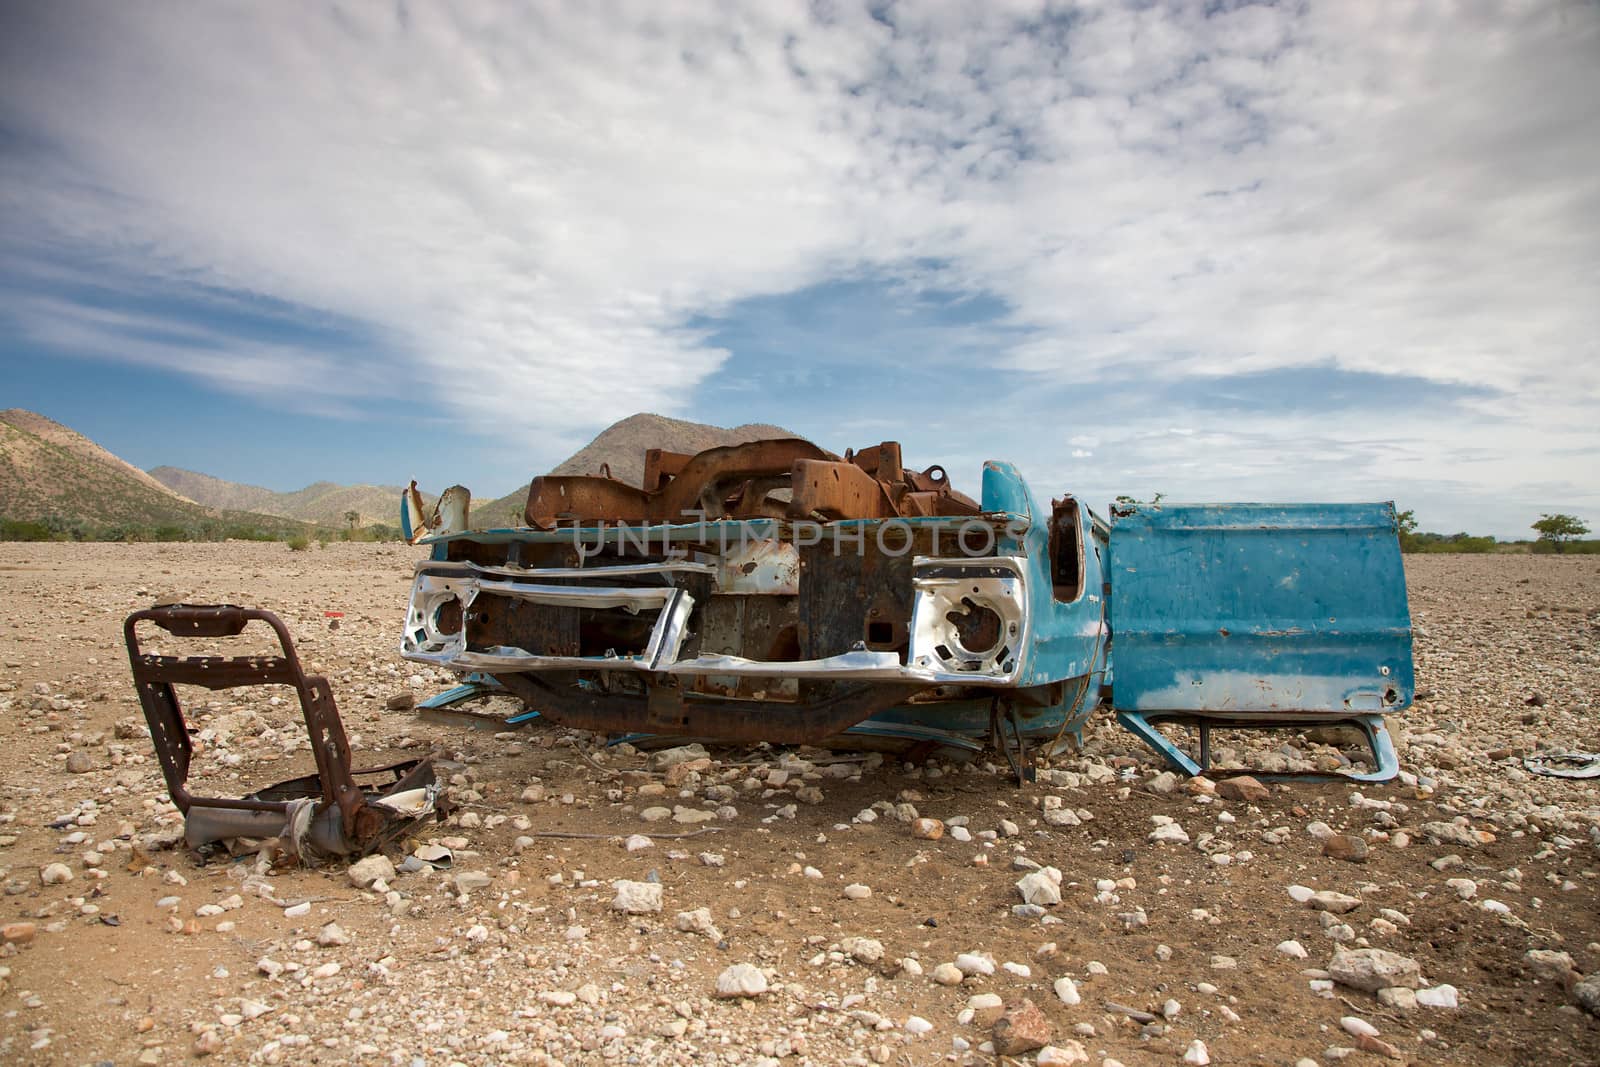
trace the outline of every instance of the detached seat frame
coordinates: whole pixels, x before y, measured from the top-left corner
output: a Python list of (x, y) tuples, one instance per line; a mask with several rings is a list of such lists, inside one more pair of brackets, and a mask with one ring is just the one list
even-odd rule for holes
[[(286, 837), (301, 856), (367, 854), (432, 809), (436, 788), (431, 759), (411, 760), (365, 769), (353, 769), (350, 748), (328, 680), (304, 672), (285, 624), (271, 611), (236, 606), (174, 604), (136, 611), (125, 619), (124, 632), (134, 682), (172, 801), (186, 817), (185, 838), (191, 848), (234, 837)], [(216, 690), (283, 684), (297, 693), (317, 770), (316, 774), (273, 785), (238, 799), (196, 796), (187, 788), (193, 751), (188, 724), (173, 686), (181, 684)], [(172, 656), (144, 653), (137, 634), (140, 622), (150, 622), (176, 638), (218, 638), (239, 636), (250, 622), (263, 622), (275, 632), (282, 654), (260, 656)], [(411, 790), (424, 790), (425, 805), (384, 807), (383, 800)], [(375, 793), (362, 789), (356, 777), (387, 773), (393, 782)]]

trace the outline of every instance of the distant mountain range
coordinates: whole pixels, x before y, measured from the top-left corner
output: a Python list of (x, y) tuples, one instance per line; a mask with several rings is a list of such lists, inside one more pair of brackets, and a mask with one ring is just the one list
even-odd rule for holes
[(0, 520), (42, 524), (60, 533), (76, 530), (86, 536), (110, 536), (136, 532), (141, 536), (192, 536), (221, 537), (236, 530), (277, 537), (305, 531), (305, 524), (282, 517), (235, 509), (207, 507), (175, 491), (71, 429), (35, 413), (20, 409), (0, 411)]
[[(348, 527), (354, 511), (358, 525), (395, 524), (402, 487), (316, 482), (296, 492), (279, 492), (164, 465), (145, 473), (72, 429), (31, 411), (12, 409), (0, 412), (0, 520), (43, 523), (58, 531), (77, 530), (88, 536), (114, 536), (120, 531), (137, 530), (142, 536), (180, 531), (191, 537), (220, 537), (247, 531), (274, 536)], [(644, 452), (651, 447), (686, 453), (765, 438), (795, 436), (781, 427), (757, 423), (725, 428), (641, 413), (613, 424), (552, 471), (556, 474), (596, 474), (605, 465), (616, 479), (642, 485)], [(520, 525), (528, 489), (527, 483), (506, 496), (472, 504), (474, 523)]]
[(396, 525), (402, 487), (366, 485), (344, 486), (322, 480), (295, 492), (278, 492), (261, 487), (231, 482), (205, 474), (168, 466), (150, 469), (149, 475), (170, 491), (208, 507), (259, 512), (326, 526), (343, 527), (351, 525), (349, 514), (354, 511), (358, 516), (355, 525), (364, 526), (376, 523)]

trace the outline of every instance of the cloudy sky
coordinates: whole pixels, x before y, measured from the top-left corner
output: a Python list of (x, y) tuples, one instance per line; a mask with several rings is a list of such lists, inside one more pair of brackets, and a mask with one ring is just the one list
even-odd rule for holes
[(1541, 510), (1600, 515), (1600, 6), (1590, 0), (1495, 3), (638, 3), (0, 3), (0, 406), (26, 406), (71, 424), (139, 465), (174, 464), (285, 490), (313, 480), (462, 483), (496, 496), (562, 458), (611, 421), (641, 409), (717, 423), (777, 422), (835, 449), (900, 438), (910, 461), (943, 463), (971, 489), (985, 457), (1013, 459), (1041, 492), (1075, 491), (1099, 508), (1116, 493), (1184, 499), (1396, 499), (1432, 529), (1520, 536)]

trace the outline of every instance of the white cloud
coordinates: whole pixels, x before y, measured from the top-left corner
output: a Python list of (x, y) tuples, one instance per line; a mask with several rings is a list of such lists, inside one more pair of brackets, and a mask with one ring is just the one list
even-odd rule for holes
[[(1591, 426), (1600, 388), (1600, 110), (1600, 13), (1593, 5), (1531, 3), (1465, 8), (1457, 4), (1253, 6), (1206, 18), (1198, 5), (1094, 5), (1063, 12), (1032, 5), (903, 5), (882, 22), (855, 5), (654, 5), (17, 5), (0, 35), (0, 115), (24, 148), (0, 158), (0, 209), (20, 220), (10, 259), (40, 245), (69, 246), (108, 271), (260, 294), (372, 326), (402, 364), (391, 373), (345, 375), (351, 391), (406, 380), (508, 431), (570, 433), (640, 409), (680, 411), (725, 357), (686, 324), (750, 296), (788, 291), (845, 272), (876, 269), (1002, 296), (1029, 339), (995, 354), (997, 364), (1074, 382), (1136, 373), (1169, 379), (1320, 364), (1494, 387), (1507, 429), (1480, 434), (1465, 415), (1405, 428), (1418, 460), (1489, 438), (1576, 486), (1600, 442)], [(1393, 471), (1392, 428), (1297, 418), (1275, 424), (1305, 463), (1309, 440), (1346, 442), (1366, 471)], [(237, 389), (322, 373), (307, 354), (222, 339)], [(1572, 459), (1550, 453), (1551, 428), (1565, 426)], [(1204, 457), (1204, 440), (1184, 440), (1186, 457)]]

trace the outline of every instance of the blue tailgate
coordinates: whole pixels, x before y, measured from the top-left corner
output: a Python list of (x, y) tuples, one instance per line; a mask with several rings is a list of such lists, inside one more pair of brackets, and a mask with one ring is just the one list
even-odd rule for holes
[(1221, 717), (1254, 713), (1320, 713), (1325, 717), (1395, 710), (1410, 705), (1414, 688), (1410, 618), (1393, 504), (1245, 504), (1142, 504), (1114, 518), (1109, 547), (1110, 614), (1112, 631), (1113, 705), (1117, 710), (1214, 713)]

